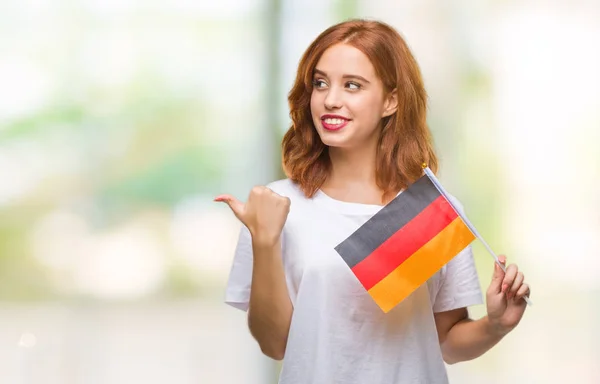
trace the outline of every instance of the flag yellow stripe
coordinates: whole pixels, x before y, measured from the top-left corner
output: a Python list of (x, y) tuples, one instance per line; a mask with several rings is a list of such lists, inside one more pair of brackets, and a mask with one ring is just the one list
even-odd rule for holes
[(428, 242), (420, 248), (399, 266), (390, 273), (368, 291), (372, 297), (380, 307), (386, 313), (407, 297), (474, 240), (474, 236), (459, 216)]

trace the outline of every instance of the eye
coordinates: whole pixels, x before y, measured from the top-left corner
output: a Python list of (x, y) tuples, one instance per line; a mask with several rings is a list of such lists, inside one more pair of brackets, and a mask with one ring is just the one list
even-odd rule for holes
[(323, 88), (327, 85), (325, 81), (321, 79), (314, 79), (312, 83), (315, 88)]
[(351, 90), (357, 90), (361, 88), (361, 85), (355, 82), (349, 82), (345, 85)]

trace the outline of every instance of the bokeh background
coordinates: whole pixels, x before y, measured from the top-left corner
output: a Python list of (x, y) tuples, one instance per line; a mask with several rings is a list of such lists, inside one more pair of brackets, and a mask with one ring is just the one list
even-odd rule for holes
[[(244, 199), (252, 186), (281, 178), (279, 143), (289, 124), (286, 95), (292, 83), (299, 58), (310, 42), (330, 24), (352, 17), (376, 18), (394, 25), (408, 41), (421, 66), (430, 98), (430, 124), (442, 162), (440, 177), (448, 190), (461, 200), (473, 222), (494, 250), (520, 265), (532, 287), (534, 304), (518, 328), (489, 353), (474, 361), (448, 367), (452, 383), (600, 383), (600, 63), (600, 3), (596, 0), (551, 1), (443, 0), (169, 0), (0, 0), (0, 383), (42, 384), (276, 383), (278, 365), (263, 357), (246, 329), (245, 314), (221, 304), (239, 225), (225, 206), (211, 202), (216, 194), (227, 192)], [(494, 263), (477, 241), (475, 247), (482, 288), (487, 288)], [(475, 318), (486, 313), (483, 305), (470, 310)]]

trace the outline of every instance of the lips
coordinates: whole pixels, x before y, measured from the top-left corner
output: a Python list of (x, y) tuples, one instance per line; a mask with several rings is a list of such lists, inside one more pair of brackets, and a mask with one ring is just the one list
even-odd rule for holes
[(323, 115), (321, 118), (322, 125), (325, 130), (332, 131), (337, 131), (343, 128), (348, 124), (350, 120), (342, 116), (337, 115), (333, 115), (327, 114), (329, 115)]

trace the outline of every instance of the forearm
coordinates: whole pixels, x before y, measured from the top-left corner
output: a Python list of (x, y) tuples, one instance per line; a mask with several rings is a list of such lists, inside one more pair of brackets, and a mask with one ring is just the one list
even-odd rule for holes
[(442, 352), (444, 359), (448, 364), (452, 364), (477, 358), (489, 350), (503, 338), (505, 334), (495, 329), (489, 322), (487, 316), (477, 320), (466, 319), (459, 322), (450, 329), (445, 339), (441, 344)]
[(281, 244), (278, 240), (274, 245), (253, 241), (254, 262), (253, 267), (251, 291), (248, 316), (248, 322), (251, 334), (258, 342), (264, 354), (274, 359), (279, 360), (283, 358), (293, 310), (286, 283), (281, 253)]

